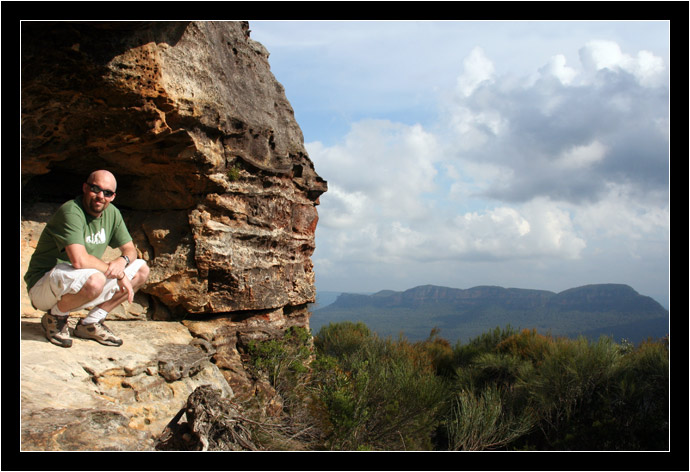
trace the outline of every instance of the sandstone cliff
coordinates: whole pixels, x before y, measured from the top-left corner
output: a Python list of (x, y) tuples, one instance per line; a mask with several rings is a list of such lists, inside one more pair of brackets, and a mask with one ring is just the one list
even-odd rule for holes
[[(246, 372), (242, 359), (249, 340), (279, 338), (289, 326), (309, 326), (308, 304), (316, 299), (312, 262), (319, 196), (328, 189), (317, 173), (304, 147), (302, 134), (283, 89), (271, 73), (266, 48), (251, 39), (247, 22), (23, 22), (21, 33), (21, 170), (22, 183), (21, 276), (43, 226), (58, 204), (79, 194), (84, 177), (97, 168), (110, 169), (119, 180), (115, 204), (121, 209), (139, 252), (152, 269), (149, 281), (132, 303), (109, 316), (118, 332), (124, 331), (125, 346), (116, 349), (85, 342), (61, 351), (40, 338), (39, 314), (29, 304), (21, 280), (23, 446), (28, 449), (129, 449), (135, 443), (145, 450), (150, 439), (182, 404), (193, 387), (212, 379), (226, 394), (247, 397), (266, 387)], [(61, 442), (48, 431), (59, 431), (64, 440), (66, 423), (78, 428), (121, 427), (130, 438), (117, 444)], [(171, 362), (179, 362), (178, 377), (164, 374)], [(82, 399), (55, 405), (60, 398)], [(140, 442), (139, 431), (148, 439)]]

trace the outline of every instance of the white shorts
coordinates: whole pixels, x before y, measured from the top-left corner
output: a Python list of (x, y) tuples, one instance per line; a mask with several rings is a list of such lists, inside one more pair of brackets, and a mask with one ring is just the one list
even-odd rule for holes
[[(60, 263), (36, 282), (29, 292), (29, 297), (33, 306), (38, 310), (49, 311), (66, 294), (79, 292), (88, 279), (95, 273), (102, 273), (96, 269), (76, 269), (69, 263)], [(104, 289), (98, 297), (71, 311), (77, 311), (87, 308), (91, 308), (111, 299), (120, 289), (117, 283), (117, 279), (107, 279)], [(143, 259), (136, 259), (127, 266), (124, 271), (127, 277), (131, 280), (136, 274), (145, 262)]]

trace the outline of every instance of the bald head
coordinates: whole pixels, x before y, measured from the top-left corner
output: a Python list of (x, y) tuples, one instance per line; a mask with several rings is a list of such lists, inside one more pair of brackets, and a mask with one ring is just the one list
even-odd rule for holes
[(95, 217), (99, 217), (115, 197), (115, 193), (117, 185), (116, 179), (112, 173), (106, 170), (98, 170), (91, 173), (83, 187), (83, 205), (86, 212)]
[(106, 188), (110, 190), (115, 191), (117, 185), (115, 177), (112, 173), (106, 170), (96, 170), (90, 174), (86, 183), (99, 185), (99, 183), (108, 184), (108, 186), (100, 188)]

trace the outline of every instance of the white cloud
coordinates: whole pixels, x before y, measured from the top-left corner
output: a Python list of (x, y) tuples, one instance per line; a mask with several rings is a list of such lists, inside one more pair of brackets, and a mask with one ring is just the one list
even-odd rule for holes
[(330, 184), (328, 192), (328, 212), (321, 215), (320, 225), (340, 229), (352, 228), (360, 223), (368, 208), (371, 204), (369, 197), (360, 191), (347, 192), (334, 184)]
[[(330, 147), (311, 142), (307, 148), (321, 174), (330, 181), (329, 190), (321, 199), (319, 233), (320, 244), (328, 244), (330, 257), (346, 262), (365, 261), (391, 264), (425, 260), (453, 259), (460, 260), (496, 260), (554, 258), (575, 259), (586, 244), (575, 232), (568, 213), (547, 200), (535, 200), (519, 206), (502, 205), (480, 211), (462, 212), (460, 207), (437, 207), (424, 196), (439, 186), (433, 183), (438, 171), (434, 165), (439, 159), (435, 152), (436, 140), (418, 125), (410, 126), (377, 121), (368, 121), (355, 124), (342, 144)], [(464, 176), (451, 164), (439, 166), (447, 179), (460, 178), (476, 179), (479, 186), (489, 174), (499, 179), (503, 169), (490, 166), (474, 165), (462, 169), (468, 175)], [(457, 180), (444, 191), (457, 194), (459, 188)], [(586, 151), (573, 151), (575, 157), (588, 156)]]
[(439, 159), (435, 137), (418, 125), (409, 126), (384, 120), (365, 120), (354, 124), (342, 143), (329, 147), (317, 142), (305, 144), (320, 174), (331, 183), (328, 192), (322, 198), (322, 209), (332, 201), (335, 209), (341, 211), (331, 217), (325, 210), (321, 225), (341, 226), (350, 217), (369, 222), (380, 219), (401, 218), (410, 219), (427, 217), (429, 209), (422, 196), (435, 190), (434, 178), (437, 172), (434, 164)]
[(503, 132), (507, 127), (506, 121), (497, 110), (489, 109), (478, 111), (473, 110), (469, 107), (463, 106), (458, 106), (453, 112), (449, 120), (448, 125), (456, 134), (458, 147), (462, 150), (476, 149), (486, 145), (489, 140)]
[(575, 222), (590, 238), (605, 239), (622, 238), (632, 240), (648, 239), (658, 241), (668, 240), (670, 236), (670, 207), (668, 201), (664, 203), (664, 197), (659, 195), (641, 194), (637, 192), (628, 184), (608, 183), (605, 197), (592, 204), (579, 208), (575, 217)]
[(445, 229), (444, 237), (448, 257), (463, 260), (497, 260), (530, 259), (537, 260), (545, 258), (568, 259), (577, 259), (586, 245), (585, 241), (577, 234), (571, 220), (569, 213), (552, 202), (541, 199), (524, 205), (513, 207), (501, 206), (482, 212), (472, 212), (456, 216)]
[(463, 62), (464, 67), (463, 74), (457, 79), (457, 85), (458, 89), (463, 96), (468, 97), (476, 90), (478, 86), (485, 82), (492, 80), (494, 73), (494, 65), (485, 55), (481, 47), (475, 47)]
[(558, 54), (551, 57), (548, 62), (540, 71), (543, 75), (556, 77), (563, 85), (567, 85), (571, 84), (578, 73), (576, 70), (566, 65), (566, 57), (562, 54)]
[(586, 145), (575, 146), (562, 152), (555, 163), (560, 166), (566, 169), (574, 169), (588, 167), (604, 159), (606, 152), (606, 147), (597, 140), (595, 140), (591, 143)]
[(642, 50), (637, 54), (637, 61), (633, 63), (633, 69), (643, 86), (654, 86), (660, 84), (665, 78), (666, 68), (662, 58), (655, 56), (652, 52)]
[(494, 187), (508, 187), (513, 180), (515, 172), (509, 167), (489, 162), (463, 161), (458, 161), (446, 166), (446, 176), (453, 181), (449, 189), (448, 198), (454, 202), (461, 204), (484, 197)]
[(580, 51), (580, 55), (582, 63), (587, 69), (600, 70), (605, 68), (626, 67), (626, 63), (630, 62), (630, 57), (623, 54), (618, 44), (611, 41), (594, 40), (587, 43)]
[(605, 69), (616, 70), (621, 70), (631, 74), (644, 86), (659, 86), (666, 78), (666, 69), (663, 59), (646, 50), (639, 51), (635, 57), (623, 52), (618, 44), (612, 41), (600, 40), (595, 40), (587, 43), (580, 51), (580, 58), (586, 71), (595, 72)]
[[(462, 184), (479, 180), (466, 177), (478, 168), (494, 169), (494, 177), (483, 178), (484, 196), (508, 202), (525, 202), (537, 197), (574, 202), (595, 201), (603, 196), (608, 182), (630, 182), (642, 188), (669, 186), (664, 164), (668, 160), (668, 84), (664, 80), (666, 69), (660, 58), (644, 51), (635, 55), (625, 54), (616, 42), (594, 41), (579, 49), (584, 67), (581, 71), (567, 65), (563, 54), (552, 55), (535, 80), (527, 81), (484, 73), (491, 62), (479, 49), (471, 52), (459, 81), (473, 85), (457, 91), (454, 99), (445, 102), (438, 140), (446, 146), (445, 154), (455, 156), (457, 169), (463, 176)], [(559, 80), (547, 80), (552, 76)]]

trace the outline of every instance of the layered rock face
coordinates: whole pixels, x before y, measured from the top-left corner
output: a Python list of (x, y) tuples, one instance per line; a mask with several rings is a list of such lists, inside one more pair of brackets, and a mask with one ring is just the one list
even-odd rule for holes
[[(316, 299), (312, 261), (319, 196), (328, 189), (325, 181), (317, 174), (303, 144), (303, 137), (283, 88), (270, 71), (267, 50), (249, 37), (247, 22), (23, 22), (21, 31), (22, 177), (22, 275), (42, 226), (58, 204), (81, 193), (81, 184), (92, 170), (104, 168), (114, 173), (119, 185), (114, 203), (122, 211), (139, 252), (151, 268), (150, 278), (135, 300), (129, 319), (181, 320), (193, 335), (213, 345), (216, 363), (236, 393), (253, 389), (241, 366), (242, 342), (275, 337), (292, 325), (308, 327), (308, 304)], [(40, 317), (23, 298), (22, 313), (24, 317)]]
[(218, 313), (302, 305), (315, 299), (311, 258), (314, 247), (314, 232), (318, 217), (315, 207), (327, 184), (318, 176), (304, 148), (302, 135), (282, 87), (271, 74), (266, 49), (249, 38), (248, 24), (239, 22), (150, 23), (28, 23), (22, 29), (22, 174), (25, 195), (32, 198), (60, 200), (80, 192), (80, 184), (93, 169), (108, 168), (119, 179), (115, 203), (127, 214), (138, 248), (153, 270), (146, 291), (171, 310), (192, 313)]

